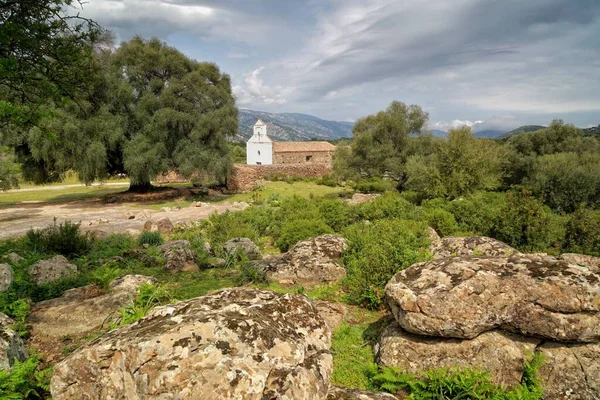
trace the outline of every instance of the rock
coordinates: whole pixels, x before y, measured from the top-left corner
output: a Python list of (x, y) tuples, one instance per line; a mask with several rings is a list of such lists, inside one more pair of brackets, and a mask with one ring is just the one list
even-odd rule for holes
[(212, 247), (211, 246), (209, 242), (203, 242), (202, 245), (202, 247), (205, 253), (209, 255), (213, 255)]
[(385, 288), (386, 300), (395, 318), (404, 329), (413, 333), (433, 336), (463, 338), (473, 338), (483, 332), (497, 328), (512, 329), (530, 336), (536, 336), (558, 341), (583, 342), (600, 341), (600, 276), (586, 267), (547, 257), (543, 259), (521, 255), (512, 257), (477, 257), (467, 256), (447, 258), (413, 265), (393, 277)]
[(50, 259), (40, 261), (30, 267), (29, 272), (34, 282), (39, 285), (55, 281), (56, 280), (77, 273), (77, 266), (70, 263), (63, 255), (57, 255)]
[(469, 255), (480, 256), (508, 256), (521, 254), (517, 250), (500, 241), (492, 238), (481, 236), (473, 236), (471, 237), (444, 237), (437, 241), (433, 241), (431, 248), (431, 252), (434, 259)]
[(0, 264), (0, 292), (2, 292), (7, 291), (10, 287), (14, 279), (14, 275), (13, 270), (11, 266), (7, 264)]
[(328, 301), (316, 300), (312, 302), (316, 308), (329, 327), (332, 331), (336, 329), (343, 323), (344, 319), (348, 312), (348, 311), (345, 305), (341, 303)]
[(14, 364), (14, 360), (25, 361), (28, 357), (28, 353), (20, 336), (10, 326), (16, 322), (4, 314), (0, 312), (0, 370), (5, 370), (10, 368)]
[(433, 228), (429, 227), (427, 229), (427, 233), (429, 240), (430, 238), (432, 248), (435, 246), (439, 246), (440, 244), (441, 238), (437, 232)]
[(171, 208), (169, 207), (162, 207), (161, 210), (163, 212), (170, 212), (171, 210)]
[(539, 373), (544, 391), (544, 399), (593, 400), (600, 399), (600, 344), (577, 344), (567, 345), (554, 342), (547, 342), (537, 348), (545, 357), (545, 361), (540, 369)]
[(31, 337), (30, 344), (41, 351), (50, 358), (60, 358), (65, 338), (70, 342), (74, 342), (108, 327), (111, 317), (121, 308), (130, 303), (136, 294), (138, 288), (144, 283), (156, 283), (155, 279), (139, 275), (129, 275), (115, 280), (110, 284), (108, 293), (104, 293), (101, 289), (93, 285), (68, 290), (60, 297), (40, 302), (33, 305), (27, 321), (31, 326)]
[(346, 202), (350, 205), (354, 205), (363, 203), (371, 201), (380, 196), (380, 194), (372, 194), (354, 193), (351, 198)]
[(331, 386), (328, 393), (327, 400), (398, 400), (398, 398), (392, 394), (381, 392), (371, 392), (362, 390), (346, 388), (337, 386)]
[(138, 238), (141, 234), (141, 231), (137, 229), (129, 228), (125, 230), (125, 233), (134, 238)]
[(148, 220), (144, 225), (143, 231), (148, 231), (153, 232), (157, 231), (163, 234), (169, 234), (173, 232), (174, 228), (172, 223), (169, 218), (162, 218), (155, 222)]
[(210, 264), (212, 267), (219, 268), (225, 267), (227, 265), (227, 261), (221, 258), (215, 258), (212, 258)]
[(129, 211), (124, 214), (124, 219), (132, 220), (136, 218), (136, 214), (134, 212), (130, 211)]
[(508, 386), (514, 386), (520, 383), (524, 369), (524, 362), (530, 358), (540, 340), (521, 336), (497, 330), (486, 332), (471, 340), (425, 337), (412, 334), (405, 331), (395, 322), (382, 331), (378, 346), (377, 362), (383, 366), (399, 367), (408, 372), (417, 374), (428, 369), (455, 366), (480, 368), (491, 373), (492, 382)]
[(327, 234), (299, 242), (286, 253), (282, 255), (264, 258), (260, 263), (267, 271), (267, 278), (279, 282), (290, 282), (294, 284), (308, 286), (324, 283), (338, 281), (346, 276), (346, 270), (339, 262), (346, 247), (346, 240), (336, 235)]
[[(158, 266), (162, 264), (162, 260), (158, 259), (158, 258), (151, 255), (146, 251), (141, 249), (134, 249), (126, 251), (123, 255), (123, 257), (132, 259), (136, 259), (140, 261), (145, 267), (149, 267)], [(143, 246), (147, 248), (149, 246)]]
[(175, 272), (180, 271), (199, 271), (199, 268), (195, 261), (195, 255), (188, 240), (174, 240), (159, 246), (159, 250), (162, 251), (166, 259), (165, 269)]
[(25, 260), (26, 259), (22, 257), (18, 254), (14, 252), (10, 252), (12, 253), (7, 254), (2, 257), (3, 260), (5, 260), (14, 266), (15, 265)]
[(250, 238), (233, 238), (225, 243), (224, 248), (224, 252), (231, 254), (237, 254), (238, 252), (242, 252), (246, 254), (250, 260), (258, 260), (261, 258), (261, 254), (260, 250), (256, 244), (252, 242)]
[(153, 309), (140, 321), (108, 333), (75, 352), (55, 366), (51, 384), (51, 391), (53, 400), (80, 399), (83, 392), (90, 399), (177, 399), (181, 400), (202, 399), (299, 399), (314, 400), (326, 398), (332, 369), (332, 358), (329, 351), (331, 332), (308, 299), (298, 295), (282, 294), (247, 288), (235, 288), (216, 291), (206, 296)]
[(600, 257), (597, 257), (586, 255), (571, 253), (564, 253), (559, 256), (559, 259), (563, 260), (571, 264), (575, 264), (588, 267), (588, 268), (593, 269), (595, 273), (600, 273)]

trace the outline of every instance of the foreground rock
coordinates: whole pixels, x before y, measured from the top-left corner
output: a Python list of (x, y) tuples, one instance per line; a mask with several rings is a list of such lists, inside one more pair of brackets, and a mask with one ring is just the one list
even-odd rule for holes
[(507, 386), (514, 386), (520, 383), (524, 369), (524, 362), (530, 358), (540, 340), (521, 336), (497, 330), (483, 333), (475, 338), (470, 340), (438, 338), (419, 336), (406, 332), (396, 322), (382, 330), (377, 356), (378, 362), (382, 365), (401, 368), (410, 373), (418, 373), (429, 369), (454, 366), (473, 367), (489, 371), (493, 382)]
[(22, 361), (26, 360), (28, 356), (28, 353), (20, 336), (10, 326), (16, 322), (4, 314), (0, 312), (0, 370), (4, 370), (8, 369), (13, 365), (15, 360)]
[(547, 257), (543, 259), (522, 255), (513, 257), (456, 257), (416, 264), (394, 276), (386, 286), (385, 291), (388, 304), (397, 321), (407, 331), (423, 335), (462, 338), (473, 338), (483, 332), (497, 328), (510, 328), (529, 336), (536, 336), (559, 341), (584, 342), (595, 342), (600, 340), (600, 276), (588, 268)]
[(12, 284), (12, 283), (14, 279), (14, 275), (13, 270), (11, 266), (7, 264), (0, 264), (0, 292), (3, 292), (8, 290)]
[(55, 281), (61, 278), (69, 276), (77, 273), (77, 266), (70, 263), (63, 255), (57, 255), (50, 259), (46, 260), (42, 260), (31, 266), (29, 272), (33, 280), (36, 284), (40, 285)]
[(579, 344), (567, 345), (549, 342), (543, 344), (537, 349), (545, 355), (545, 361), (539, 372), (544, 390), (544, 399), (553, 399), (594, 400), (600, 399), (600, 344)]
[(430, 238), (432, 239), (431, 252), (434, 259), (439, 259), (449, 257), (465, 256), (469, 255), (478, 256), (509, 256), (521, 254), (517, 250), (502, 242), (492, 238), (482, 236), (462, 237), (445, 237), (438, 239), (430, 233)]
[(330, 330), (311, 303), (303, 296), (278, 294), (260, 290), (237, 288), (221, 290), (200, 298), (156, 308), (138, 322), (106, 334), (55, 365), (51, 385), (52, 398), (56, 400), (81, 399), (82, 392), (90, 399), (176, 399), (180, 400), (195, 399), (326, 399), (332, 367), (332, 358), (328, 350), (330, 345)]
[(171, 234), (174, 230), (174, 226), (170, 219), (165, 217), (154, 222), (149, 220), (144, 225), (143, 231), (155, 232), (157, 231), (162, 234)]
[(324, 320), (331, 330), (333, 331), (339, 327), (343, 323), (344, 319), (348, 312), (347, 308), (344, 304), (336, 302), (330, 301), (318, 300), (314, 300), (313, 303)]
[(559, 256), (559, 259), (563, 260), (571, 264), (575, 264), (588, 267), (596, 273), (600, 273), (600, 257), (596, 257), (588, 255), (577, 254), (573, 253), (564, 253)]
[(331, 386), (326, 400), (398, 400), (398, 398), (388, 393), (378, 392), (378, 393), (360, 390), (356, 389), (352, 389), (336, 386)]
[(166, 260), (165, 269), (175, 272), (182, 271), (199, 271), (199, 268), (195, 260), (195, 255), (188, 240), (175, 240), (160, 246), (159, 249), (164, 255)]
[(226, 254), (237, 254), (242, 253), (246, 255), (250, 260), (259, 260), (262, 256), (259, 248), (251, 239), (247, 238), (233, 238), (225, 243), (223, 248)]
[(261, 264), (266, 270), (268, 279), (284, 284), (292, 284), (308, 286), (325, 283), (338, 281), (346, 276), (346, 271), (340, 262), (343, 252), (346, 248), (346, 240), (336, 235), (327, 234), (299, 242), (286, 253), (282, 255), (269, 257), (262, 260)]
[(103, 328), (107, 328), (111, 319), (118, 310), (131, 302), (140, 286), (145, 283), (152, 283), (156, 281), (152, 278), (138, 275), (128, 275), (114, 281), (110, 284), (108, 293), (104, 293), (101, 289), (92, 285), (68, 290), (60, 297), (34, 304), (26, 322), (31, 325), (31, 333), (30, 346), (42, 351), (47, 357), (47, 361), (60, 357), (63, 347), (69, 344), (74, 343), (90, 334), (94, 333)]

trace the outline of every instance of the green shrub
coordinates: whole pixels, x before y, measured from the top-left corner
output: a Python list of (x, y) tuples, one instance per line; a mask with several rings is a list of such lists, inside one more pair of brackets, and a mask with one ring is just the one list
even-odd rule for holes
[(478, 192), (470, 196), (453, 200), (445, 203), (441, 207), (453, 214), (458, 226), (459, 231), (466, 232), (477, 235), (492, 236), (493, 232), (494, 226), (502, 209), (506, 207), (506, 194), (502, 193), (484, 192)]
[(125, 252), (134, 248), (136, 243), (134, 238), (129, 235), (123, 234), (111, 234), (109, 236), (95, 240), (92, 244), (90, 251), (86, 258), (93, 259), (104, 259), (117, 256), (121, 256)]
[(521, 384), (508, 391), (502, 386), (492, 383), (489, 373), (473, 369), (449, 368), (434, 369), (423, 372), (420, 376), (403, 372), (397, 368), (384, 367), (380, 369), (378, 373), (371, 377), (371, 384), (375, 389), (382, 390), (392, 393), (409, 392), (411, 399), (429, 400), (450, 399), (481, 399), (504, 400), (539, 400), (543, 398), (543, 391), (538, 376), (538, 371), (543, 363), (542, 353), (536, 353), (531, 360), (525, 363), (525, 370)]
[(351, 187), (356, 191), (362, 193), (383, 193), (394, 189), (394, 182), (385, 180), (380, 178), (370, 178), (351, 183)]
[(245, 262), (241, 264), (240, 271), (240, 275), (238, 276), (237, 283), (239, 286), (254, 283), (268, 283), (268, 279), (266, 275), (266, 270), (261, 266), (251, 262)]
[(355, 220), (368, 220), (372, 221), (382, 219), (417, 219), (417, 207), (403, 198), (398, 193), (388, 192), (371, 201), (353, 206), (352, 211), (355, 216)]
[(336, 232), (340, 232), (352, 222), (352, 217), (350, 208), (343, 202), (337, 199), (329, 199), (323, 198), (318, 200), (318, 208), (320, 216), (326, 223), (330, 227)]
[(40, 369), (40, 359), (38, 355), (32, 354), (28, 359), (22, 362), (16, 360), (11, 369), (5, 370), (0, 370), (0, 398), (8, 400), (24, 400), (45, 399), (50, 398), (49, 387), (52, 374), (52, 367)]
[(331, 187), (337, 187), (338, 185), (338, 181), (331, 175), (328, 174), (316, 180), (316, 184), (323, 185)]
[(333, 230), (321, 219), (301, 219), (295, 220), (287, 221), (282, 225), (280, 235), (276, 242), (276, 245), (280, 251), (284, 252), (288, 250), (299, 241), (318, 236), (322, 234), (333, 233)]
[(562, 248), (563, 252), (571, 252), (587, 254), (600, 257), (600, 211), (595, 211), (585, 208), (581, 208), (571, 215), (566, 225), (566, 230), (564, 240), (562, 244)]
[(26, 322), (28, 316), (31, 308), (29, 302), (25, 299), (19, 299), (9, 304), (3, 312), (13, 319), (15, 322), (12, 327), (21, 337), (26, 337), (28, 333)]
[(112, 327), (115, 328), (127, 325), (137, 321), (144, 317), (152, 308), (158, 305), (165, 304), (174, 301), (172, 295), (163, 287), (150, 284), (143, 284), (138, 289), (135, 299), (128, 305), (119, 310), (120, 317), (117, 323), (112, 324)]
[(115, 261), (110, 261), (110, 262), (103, 264), (97, 268), (92, 272), (90, 280), (95, 284), (100, 287), (106, 289), (113, 280), (123, 275), (121, 268), (119, 268), (119, 264)]
[(343, 285), (351, 302), (372, 309), (380, 307), (384, 296), (384, 287), (394, 274), (421, 260), (428, 242), (425, 232), (425, 224), (418, 222), (403, 220), (380, 220), (369, 224), (359, 223), (351, 226), (345, 230), (343, 235), (348, 241), (349, 246), (344, 255), (344, 263), (348, 272)]
[(444, 236), (450, 236), (456, 234), (458, 230), (458, 225), (455, 219), (453, 214), (443, 209), (439, 208), (425, 208), (423, 211), (423, 216), (428, 225), (435, 229), (439, 235)]
[(161, 232), (156, 231), (152, 232), (144, 231), (146, 232), (142, 232), (138, 239), (138, 245), (141, 246), (145, 245), (156, 246), (163, 245), (164, 241), (160, 233)]
[(26, 234), (29, 247), (32, 251), (40, 253), (53, 253), (69, 256), (82, 255), (90, 249), (91, 243), (89, 235), (84, 235), (79, 232), (80, 224), (74, 223), (67, 221), (57, 224), (56, 218), (52, 225), (40, 230), (29, 230)]
[(552, 226), (551, 222), (551, 214), (549, 210), (545, 210), (543, 205), (535, 199), (526, 191), (514, 191), (507, 194), (507, 203), (501, 210), (496, 220), (493, 230), (493, 237), (521, 250), (528, 251), (542, 251), (546, 250), (550, 247)]
[(236, 237), (246, 237), (250, 239), (255, 243), (259, 242), (260, 236), (258, 230), (253, 227), (252, 224), (244, 220), (245, 216), (245, 211), (240, 212), (228, 212), (218, 215), (211, 215), (208, 221), (208, 225), (206, 229), (206, 234), (213, 249), (218, 255), (222, 255), (223, 245), (229, 240)]

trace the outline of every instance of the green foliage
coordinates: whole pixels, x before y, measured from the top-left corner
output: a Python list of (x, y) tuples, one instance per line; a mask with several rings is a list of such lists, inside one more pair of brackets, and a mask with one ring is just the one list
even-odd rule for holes
[(349, 246), (344, 255), (344, 262), (347, 272), (347, 276), (344, 281), (344, 287), (349, 299), (352, 303), (362, 305), (368, 308), (373, 309), (380, 307), (383, 301), (384, 293), (384, 287), (394, 274), (406, 268), (422, 259), (423, 249), (427, 246), (428, 242), (425, 236), (425, 225), (417, 222), (397, 219), (375, 221), (369, 224), (361, 223), (355, 224), (346, 229), (343, 235), (348, 241)]
[(351, 183), (351, 187), (356, 191), (360, 193), (383, 193), (394, 189), (394, 183), (395, 182), (376, 177), (366, 179), (360, 179), (357, 181)]
[(497, 239), (505, 242), (514, 247), (527, 251), (534, 251), (547, 249), (551, 244), (552, 234), (551, 213), (543, 208), (545, 207), (526, 191), (514, 191), (507, 194), (507, 201), (505, 206), (501, 210), (493, 229), (493, 236)]
[(369, 338), (365, 338), (365, 334), (368, 329), (368, 324), (358, 324), (352, 325), (345, 323), (333, 332), (331, 350), (334, 355), (334, 368), (332, 376), (332, 384), (361, 389), (368, 389), (369, 385), (369, 376), (375, 371), (377, 371), (377, 366), (374, 361), (373, 347), (373, 343)]
[(509, 390), (499, 385), (492, 383), (489, 373), (473, 369), (448, 368), (434, 369), (423, 372), (420, 376), (403, 372), (399, 369), (388, 367), (382, 367), (376, 374), (371, 377), (371, 383), (375, 388), (392, 393), (396, 393), (402, 391), (410, 393), (409, 399), (421, 400), (480, 399), (505, 400), (539, 400), (543, 398), (543, 391), (538, 376), (538, 372), (544, 360), (541, 353), (536, 353), (531, 360), (525, 362), (525, 370), (521, 384)]
[(352, 211), (355, 215), (355, 220), (366, 220), (373, 221), (381, 219), (417, 219), (417, 207), (403, 198), (396, 193), (390, 192), (382, 195), (371, 201), (356, 205), (352, 207)]
[(299, 241), (321, 235), (322, 234), (333, 233), (333, 230), (322, 220), (318, 219), (312, 220), (296, 219), (294, 220), (290, 220), (282, 224), (281, 231), (275, 245), (283, 252), (288, 250)]
[(81, 234), (79, 230), (81, 224), (73, 223), (69, 221), (58, 224), (55, 219), (53, 224), (46, 228), (39, 230), (30, 229), (26, 234), (29, 246), (31, 250), (40, 253), (56, 253), (68, 256), (82, 255), (89, 251), (92, 242), (88, 235)]
[(458, 231), (458, 225), (453, 214), (443, 209), (439, 208), (423, 208), (423, 217), (429, 226), (436, 230), (437, 233), (442, 236), (450, 236), (456, 234)]
[(334, 187), (339, 186), (337, 179), (333, 176), (329, 174), (328, 174), (316, 180), (316, 183), (320, 185), (326, 185), (324, 186)]
[(20, 299), (8, 304), (7, 308), (2, 311), (10, 317), (13, 318), (15, 322), (12, 327), (22, 338), (28, 335), (28, 332), (26, 324), (26, 319), (30, 312), (31, 307), (29, 303), (26, 299)]
[(251, 262), (243, 262), (240, 267), (240, 273), (237, 280), (238, 285), (243, 285), (255, 283), (255, 284), (268, 283), (268, 279), (266, 274), (266, 270), (261, 266)]
[(595, 211), (584, 208), (581, 208), (571, 215), (566, 225), (565, 237), (562, 246), (563, 252), (570, 252), (587, 254), (600, 257), (600, 211)]
[(317, 202), (318, 210), (321, 217), (329, 227), (331, 227), (333, 231), (340, 232), (347, 226), (351, 224), (352, 220), (351, 212), (348, 206), (340, 200), (323, 198)]
[(171, 302), (174, 300), (170, 292), (163, 287), (150, 284), (143, 284), (139, 288), (135, 299), (128, 305), (119, 310), (120, 316), (118, 323), (113, 324), (112, 328), (115, 328), (127, 325), (137, 321), (144, 317), (153, 307)]
[(138, 245), (141, 246), (145, 244), (152, 246), (158, 246), (163, 244), (164, 240), (161, 235), (158, 231), (153, 232), (145, 231), (146, 232), (142, 232), (138, 239)]
[(600, 152), (598, 153), (561, 153), (545, 155), (537, 158), (531, 171), (525, 183), (532, 192), (534, 196), (557, 212), (572, 212), (580, 206), (588, 206), (594, 208), (600, 206)]
[(10, 370), (0, 370), (0, 398), (4, 400), (27, 400), (44, 399), (49, 398), (50, 383), (50, 379), (52, 375), (52, 368), (40, 368), (40, 359), (38, 355), (32, 354), (28, 359), (22, 362), (16, 360)]

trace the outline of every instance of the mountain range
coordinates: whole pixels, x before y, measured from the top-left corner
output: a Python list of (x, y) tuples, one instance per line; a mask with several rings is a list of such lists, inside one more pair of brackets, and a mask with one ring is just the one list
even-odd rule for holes
[(268, 124), (268, 135), (273, 139), (277, 141), (301, 141), (314, 139), (333, 140), (352, 136), (353, 122), (325, 120), (311, 115), (296, 113), (274, 113), (258, 111), (246, 109), (239, 109), (239, 124), (237, 140), (246, 140), (251, 137), (254, 125), (259, 118)]

